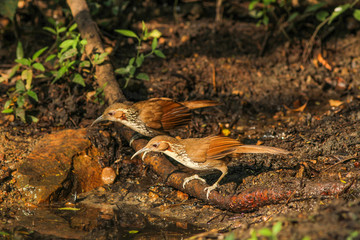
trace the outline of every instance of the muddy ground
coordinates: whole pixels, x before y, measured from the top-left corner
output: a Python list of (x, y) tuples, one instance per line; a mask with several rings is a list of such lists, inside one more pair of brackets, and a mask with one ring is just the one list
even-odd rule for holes
[[(221, 23), (214, 23), (213, 16), (203, 16), (192, 20), (185, 14), (176, 24), (171, 17), (157, 17), (147, 22), (149, 28), (159, 30), (164, 34), (159, 42), (167, 60), (156, 58), (147, 59), (141, 70), (150, 75), (150, 82), (132, 81), (124, 91), (129, 101), (137, 101), (155, 97), (169, 97), (177, 100), (210, 99), (221, 102), (221, 106), (195, 111), (193, 120), (189, 128), (175, 132), (181, 137), (202, 137), (212, 134), (228, 134), (246, 144), (260, 144), (284, 148), (292, 152), (291, 156), (246, 155), (232, 159), (229, 172), (218, 189), (221, 193), (230, 195), (244, 191), (254, 186), (267, 187), (274, 183), (305, 185), (310, 182), (336, 182), (345, 186), (345, 190), (336, 194), (304, 196), (240, 213), (235, 213), (217, 208), (170, 187), (139, 159), (130, 160), (133, 151), (109, 122), (89, 129), (93, 144), (103, 148), (106, 155), (102, 160), (102, 166), (112, 166), (117, 172), (116, 183), (100, 187), (90, 192), (78, 194), (76, 206), (80, 211), (60, 211), (59, 207), (74, 199), (73, 195), (60, 202), (35, 206), (22, 190), (17, 187), (16, 173), (19, 166), (33, 150), (37, 142), (47, 134), (67, 129), (76, 129), (89, 126), (102, 112), (106, 106), (101, 106), (86, 98), (86, 91), (91, 91), (94, 85), (89, 78), (85, 88), (62, 81), (51, 85), (46, 82), (34, 82), (40, 101), (35, 107), (39, 123), (27, 124), (1, 113), (0, 154), (1, 172), (0, 176), (1, 230), (13, 236), (35, 239), (61, 239), (66, 238), (85, 239), (178, 239), (195, 235), (198, 239), (222, 239), (232, 231), (236, 239), (249, 239), (251, 231), (266, 227), (270, 228), (277, 222), (282, 221), (282, 229), (278, 235), (280, 239), (302, 239), (307, 236), (311, 239), (360, 239), (360, 213), (359, 188), (360, 158), (360, 28), (346, 29), (346, 19), (338, 23), (326, 39), (315, 42), (314, 51), (309, 60), (302, 61), (303, 50), (314, 28), (302, 28), (290, 33), (291, 41), (285, 40), (281, 34), (270, 35), (264, 51), (263, 42), (268, 33), (264, 27), (257, 27), (254, 21), (224, 18)], [(122, 66), (134, 52), (133, 42), (122, 37), (118, 42), (107, 35), (105, 43), (117, 49), (111, 56), (115, 66)], [(16, 45), (8, 42), (9, 53), (2, 52), (2, 72), (13, 63)], [(0, 83), (1, 105), (8, 99), (6, 93), (15, 82)], [(328, 69), (318, 61), (320, 53), (332, 68)], [(31, 33), (26, 33), (28, 46), (37, 41)], [(206, 178), (210, 184), (215, 181), (219, 175), (215, 173)], [(142, 23), (136, 22), (132, 26), (135, 30)]]

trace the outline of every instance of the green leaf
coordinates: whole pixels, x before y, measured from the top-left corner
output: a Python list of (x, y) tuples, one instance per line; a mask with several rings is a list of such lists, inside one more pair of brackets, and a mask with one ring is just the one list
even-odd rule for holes
[(358, 21), (360, 21), (360, 9), (355, 9), (353, 13), (354, 18)]
[(161, 58), (165, 59), (166, 57), (161, 50), (155, 50), (154, 53), (155, 55)]
[(257, 3), (258, 5), (259, 1), (257, 0), (255, 1), (251, 1), (248, 7), (249, 10), (253, 10), (255, 7)]
[(68, 31), (70, 32), (74, 31), (77, 27), (77, 23), (75, 23), (71, 26), (70, 27)]
[(26, 70), (25, 69), (22, 73), (21, 78), (22, 76), (22, 80), (26, 80), (26, 84), (25, 88), (28, 90), (32, 88), (31, 87), (33, 76), (33, 71), (30, 69)]
[(83, 78), (80, 74), (76, 73), (74, 76), (72, 81), (84, 87), (86, 86), (85, 83), (84, 79)]
[(100, 64), (104, 62), (105, 58), (108, 54), (109, 53), (105, 52), (99, 55), (97, 53), (94, 57), (94, 63), (99, 65)]
[(333, 20), (347, 10), (351, 5), (349, 4), (343, 4), (345, 5), (341, 5), (335, 8), (330, 17), (328, 24), (331, 24)]
[(66, 65), (67, 69), (74, 69), (72, 67), (77, 61), (78, 60), (74, 60), (70, 62), (67, 62)]
[(124, 67), (120, 68), (119, 68), (115, 70), (116, 75), (117, 74), (124, 75), (129, 73), (129, 70), (126, 68), (122, 68)]
[(61, 208), (57, 208), (60, 210), (74, 211), (78, 211), (82, 209), (79, 208), (69, 207), (65, 207)]
[(267, 6), (276, 1), (277, 0), (263, 0), (264, 5)]
[(269, 21), (269, 17), (266, 15), (263, 16), (263, 21), (264, 25), (268, 25)]
[(66, 31), (66, 27), (62, 27), (58, 29), (57, 32), (57, 33), (61, 33)]
[(324, 2), (320, 2), (320, 3), (312, 5), (310, 5), (306, 8), (304, 13), (307, 13), (314, 12), (326, 5), (326, 3)]
[(50, 18), (46, 19), (48, 20), (48, 22), (54, 26), (57, 26), (58, 25), (56, 21), (54, 20), (56, 19)]
[(143, 32), (147, 29), (146, 25), (144, 21), (142, 21), (142, 32)]
[(16, 55), (17, 59), (22, 59), (24, 56), (23, 47), (21, 41), (18, 41), (17, 47), (16, 50)]
[(160, 38), (162, 34), (159, 30), (155, 29), (151, 31), (149, 35), (149, 38)]
[(10, 233), (2, 231), (0, 231), (0, 236), (10, 236)]
[(90, 61), (84, 60), (86, 61), (81, 61), (79, 65), (79, 67), (83, 68), (87, 68), (90, 67), (91, 63), (90, 65)]
[(135, 59), (133, 56), (129, 61), (128, 65), (132, 66), (134, 63)]
[(136, 66), (139, 67), (141, 66), (144, 60), (145, 59), (144, 54), (140, 54), (138, 58), (136, 60)]
[(299, 12), (295, 12), (291, 14), (288, 19), (287, 22), (290, 22), (294, 20), (299, 14)]
[(143, 30), (141, 39), (143, 40), (147, 40), (148, 39), (150, 34), (149, 35), (148, 29), (145, 25), (145, 29)]
[(18, 106), (19, 108), (20, 106), (20, 108), (24, 106), (25, 102), (25, 97), (21, 95), (21, 97), (20, 95), (17, 99), (17, 102), (16, 102)]
[(67, 72), (67, 68), (66, 66), (62, 66), (56, 73), (56, 76), (55, 79), (51, 82), (54, 83), (59, 79)]
[(44, 66), (40, 63), (35, 63), (31, 66), (34, 68), (40, 71), (45, 71), (45, 70)]
[(136, 79), (147, 81), (149, 81), (150, 80), (148, 75), (145, 73), (140, 73), (136, 75)]
[(57, 35), (57, 33), (55, 29), (48, 27), (43, 27), (43, 30), (45, 30), (55, 35)]
[(13, 21), (16, 11), (18, 3), (18, 0), (1, 0), (0, 3), (0, 15), (1, 15), (10, 19)]
[(322, 23), (329, 15), (329, 13), (327, 11), (323, 10), (318, 12), (317, 12), (315, 16), (316, 16), (317, 20), (321, 21)]
[(85, 46), (87, 44), (87, 40), (86, 39), (82, 39), (80, 42), (80, 45)]
[(224, 240), (235, 240), (236, 239), (235, 236), (234, 232), (232, 232), (226, 236)]
[(15, 115), (21, 119), (24, 123), (26, 123), (25, 110), (21, 108), (16, 108), (15, 113)]
[(151, 45), (153, 52), (155, 50), (158, 44), (158, 39), (156, 38), (154, 38), (152, 42), (152, 45)]
[(124, 36), (129, 37), (135, 38), (139, 40), (139, 36), (138, 38), (137, 34), (130, 30), (122, 29), (117, 29), (114, 31)]
[(60, 45), (59, 47), (63, 49), (69, 49), (67, 48), (71, 47), (75, 40), (71, 39), (66, 39), (68, 40), (63, 41)]
[(59, 60), (61, 62), (62, 62), (67, 59), (74, 57), (78, 52), (79, 51), (75, 48), (72, 48), (68, 50), (63, 53), (62, 54)]
[(54, 59), (56, 56), (55, 54), (52, 54), (48, 56), (45, 60), (45, 62), (48, 62)]
[(31, 65), (31, 61), (30, 60), (25, 58), (20, 58), (22, 59), (15, 59), (15, 62), (19, 63), (26, 66), (30, 66)]
[(13, 67), (12, 68), (9, 74), (9, 78), (8, 76), (9, 79), (12, 78), (19, 69), (20, 68), (20, 64), (17, 64)]
[(301, 240), (310, 240), (312, 239), (308, 236), (304, 236)]
[(359, 233), (356, 229), (355, 231), (351, 232), (347, 238), (345, 239), (348, 240), (353, 240), (357, 239), (358, 235), (359, 237)]
[(27, 93), (27, 95), (34, 99), (37, 103), (38, 101), (38, 97), (36, 93), (34, 91), (28, 90)]
[(39, 50), (33, 54), (32, 59), (34, 61), (45, 51), (49, 48), (47, 47), (45, 47)]
[(18, 92), (24, 92), (25, 90), (25, 86), (23, 81), (21, 80), (17, 80), (16, 83), (15, 88), (17, 93)]
[(258, 240), (258, 239), (256, 235), (256, 231), (253, 229), (250, 230), (251, 238), (247, 240)]
[(135, 234), (139, 232), (138, 230), (131, 230), (130, 229), (129, 234)]
[(277, 222), (273, 225), (272, 230), (272, 231), (275, 236), (281, 231), (282, 227), (282, 222)]
[(254, 10), (256, 9), (249, 11), (249, 15), (254, 18), (258, 19), (262, 17), (264, 13), (262, 11)]
[(129, 70), (130, 77), (133, 77), (135, 73), (136, 69), (136, 67), (135, 67), (131, 65), (126, 67), (130, 69)]
[(7, 100), (4, 105), (4, 109), (8, 109), (10, 106), (12, 102), (11, 100)]
[(30, 121), (36, 123), (40, 120), (38, 118), (32, 115), (27, 115), (27, 117), (28, 117), (32, 120)]
[(43, 78), (46, 78), (51, 77), (50, 73), (46, 72), (44, 73), (42, 73), (32, 76), (37, 79)]
[(272, 231), (268, 228), (263, 228), (259, 230), (258, 233), (263, 236), (268, 237), (274, 236), (273, 235)]
[(6, 114), (13, 113), (13, 109), (9, 108), (11, 109), (6, 109), (2, 110), (2, 113)]

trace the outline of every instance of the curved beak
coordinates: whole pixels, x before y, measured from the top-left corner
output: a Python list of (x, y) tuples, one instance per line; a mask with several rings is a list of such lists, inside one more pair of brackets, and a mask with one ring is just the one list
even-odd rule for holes
[(134, 154), (131, 158), (132, 159), (136, 156), (142, 153), (144, 153), (142, 157), (142, 160), (144, 160), (144, 158), (149, 151), (151, 151), (151, 149), (145, 147), (141, 149)]
[(101, 116), (96, 119), (90, 126), (91, 127), (95, 124), (102, 121), (105, 121), (106, 119), (105, 120), (102, 114)]

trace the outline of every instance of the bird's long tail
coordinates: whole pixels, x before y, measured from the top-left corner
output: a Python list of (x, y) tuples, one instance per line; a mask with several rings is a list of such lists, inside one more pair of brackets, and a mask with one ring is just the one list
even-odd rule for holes
[(218, 102), (210, 100), (197, 100), (195, 101), (188, 101), (182, 102), (183, 105), (190, 109), (195, 109), (214, 106), (221, 105)]
[(235, 152), (236, 153), (259, 153), (278, 154), (289, 154), (292, 153), (288, 151), (280, 148), (271, 147), (267, 146), (253, 145), (240, 145), (242, 146), (238, 146)]

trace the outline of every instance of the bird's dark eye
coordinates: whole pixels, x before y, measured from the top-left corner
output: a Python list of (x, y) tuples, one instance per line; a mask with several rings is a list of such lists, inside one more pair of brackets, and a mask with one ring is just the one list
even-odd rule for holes
[(114, 112), (109, 112), (108, 114), (109, 116), (113, 116), (114, 114)]
[(157, 148), (159, 145), (159, 143), (155, 143), (151, 145), (154, 147)]

